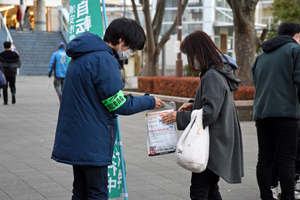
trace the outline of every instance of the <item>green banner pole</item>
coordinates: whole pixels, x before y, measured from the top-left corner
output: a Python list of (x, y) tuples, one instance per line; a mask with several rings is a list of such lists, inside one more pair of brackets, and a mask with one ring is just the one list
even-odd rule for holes
[(127, 200), (128, 200), (127, 186), (126, 181), (125, 167), (124, 162), (123, 151), (122, 147), (122, 143), (120, 131), (119, 122), (119, 117), (117, 117), (117, 124), (118, 140), (118, 145), (120, 150), (121, 164), (123, 180), (124, 194), (124, 199)]

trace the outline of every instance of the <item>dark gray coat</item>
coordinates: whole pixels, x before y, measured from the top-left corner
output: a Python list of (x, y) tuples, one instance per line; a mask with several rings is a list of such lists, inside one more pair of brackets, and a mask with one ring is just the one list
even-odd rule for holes
[[(240, 125), (233, 97), (233, 91), (237, 91), (240, 80), (236, 79), (234, 76), (231, 68), (224, 66), (221, 73), (213, 69), (209, 69), (202, 77), (196, 94), (193, 109), (199, 109), (203, 108), (203, 127), (209, 126), (210, 136), (210, 146), (209, 159), (207, 168), (222, 178), (229, 183), (240, 183), (241, 179), (244, 175), (243, 162), (243, 156), (242, 139)], [(177, 125), (179, 130), (184, 130), (190, 121), (191, 112), (183, 111), (177, 113)]]

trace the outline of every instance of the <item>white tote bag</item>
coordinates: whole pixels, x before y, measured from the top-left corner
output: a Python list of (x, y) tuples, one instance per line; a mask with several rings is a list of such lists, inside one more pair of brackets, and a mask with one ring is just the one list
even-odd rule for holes
[(209, 154), (209, 129), (208, 125), (204, 130), (203, 127), (202, 121), (203, 113), (203, 109), (198, 110), (192, 110), (191, 120), (189, 124), (184, 131), (180, 138), (178, 142), (177, 148), (176, 150), (177, 164), (190, 171), (197, 173), (203, 172), (206, 168), (208, 162)]

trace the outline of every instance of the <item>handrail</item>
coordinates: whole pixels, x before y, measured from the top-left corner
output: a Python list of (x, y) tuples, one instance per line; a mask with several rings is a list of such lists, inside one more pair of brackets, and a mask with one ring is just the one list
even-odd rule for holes
[(0, 15), (1, 25), (0, 23), (1, 28), (1, 30), (3, 26), (7, 36), (7, 40), (9, 40), (12, 44), (13, 42), (13, 40), (7, 27), (5, 23), (4, 24), (4, 19), (1, 12), (0, 11)]
[(60, 6), (58, 8), (59, 12), (58, 16), (59, 20), (59, 28), (62, 33), (63, 36), (66, 42), (68, 42), (68, 27), (69, 17), (69, 13), (67, 9)]

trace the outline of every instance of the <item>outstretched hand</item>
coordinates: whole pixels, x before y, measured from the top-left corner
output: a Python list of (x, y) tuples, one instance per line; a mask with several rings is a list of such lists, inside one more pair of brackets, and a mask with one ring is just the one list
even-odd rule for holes
[(176, 122), (176, 117), (177, 113), (176, 111), (172, 111), (166, 114), (162, 117), (162, 122), (168, 124), (175, 122)]
[(191, 111), (193, 107), (193, 103), (185, 103), (177, 110), (180, 111)]
[(159, 98), (154, 97), (155, 99), (155, 105), (154, 110), (158, 110), (164, 106), (163, 100), (162, 102)]

